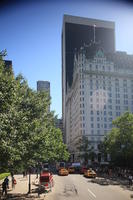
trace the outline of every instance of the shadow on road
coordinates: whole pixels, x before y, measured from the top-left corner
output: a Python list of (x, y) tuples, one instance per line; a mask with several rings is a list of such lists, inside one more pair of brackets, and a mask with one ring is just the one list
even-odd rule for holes
[(91, 179), (87, 182), (90, 182), (104, 186), (114, 185), (118, 185), (124, 190), (128, 190), (132, 192), (132, 195), (131, 193), (130, 198), (132, 198), (133, 200), (133, 186), (130, 186), (128, 183), (128, 181), (123, 179), (122, 181), (122, 179), (114, 178), (107, 178), (99, 177), (95, 179)]
[(90, 182), (105, 186), (110, 185), (118, 185), (125, 190), (133, 191), (133, 187), (129, 185), (127, 180), (115, 178), (113, 177), (111, 178), (99, 177), (95, 179), (89, 179), (88, 183), (89, 182)]
[(45, 190), (41, 191), (37, 189), (39, 188), (35, 188), (34, 190), (33, 188), (30, 194), (12, 193), (8, 193), (7, 196), (3, 195), (3, 197), (0, 193), (0, 200), (35, 200), (40, 199), (38, 200), (44, 199), (44, 197), (48, 191), (43, 191)]

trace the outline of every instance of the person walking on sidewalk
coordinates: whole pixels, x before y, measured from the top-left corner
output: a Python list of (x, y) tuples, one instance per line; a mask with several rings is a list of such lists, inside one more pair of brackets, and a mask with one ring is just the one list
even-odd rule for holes
[(129, 185), (132, 186), (132, 183), (133, 179), (132, 181), (133, 178), (131, 174), (130, 174), (128, 178), (129, 180)]
[(6, 182), (6, 186), (9, 190), (9, 182), (8, 175), (4, 180), (5, 184)]
[(12, 180), (12, 189), (14, 189), (16, 184), (17, 184), (16, 180), (13, 175)]
[(4, 192), (6, 196), (7, 194), (7, 184), (5, 180), (4, 180), (2, 184), (2, 195), (4, 195)]

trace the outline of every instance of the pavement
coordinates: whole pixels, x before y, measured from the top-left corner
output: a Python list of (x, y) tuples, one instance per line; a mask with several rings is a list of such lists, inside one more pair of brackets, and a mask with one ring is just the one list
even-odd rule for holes
[(14, 188), (12, 188), (11, 179), (11, 177), (9, 177), (9, 188), (7, 192), (9, 194), (6, 197), (4, 196), (1, 197), (1, 199), (5, 199), (20, 200), (26, 200), (28, 199), (32, 200), (36, 200), (40, 199), (38, 200), (44, 199), (45, 193), (41, 195), (40, 194), (40, 198), (38, 198), (38, 181), (40, 180), (36, 179), (36, 175), (31, 175), (31, 192), (32, 193), (28, 194), (29, 186), (29, 176), (25, 177), (22, 176), (24, 175), (14, 175), (15, 180), (16, 178), (17, 183)]

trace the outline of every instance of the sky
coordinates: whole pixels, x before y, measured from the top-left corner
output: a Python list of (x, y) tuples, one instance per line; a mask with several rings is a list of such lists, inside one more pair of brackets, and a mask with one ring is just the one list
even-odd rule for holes
[(115, 21), (115, 32), (116, 50), (125, 51), (129, 54), (133, 54), (133, 5), (130, 1), (92, 0), (94, 1), (88, 0), (40, 0), (3, 0), (0, 6), (0, 51), (6, 49), (8, 54), (5, 59), (12, 60), (15, 76), (20, 73), (23, 75), (32, 89), (36, 90), (36, 82), (39, 80), (50, 81), (51, 106), (51, 110), (54, 110), (59, 119), (62, 115), (62, 98), (61, 55), (61, 37), (63, 18), (64, 14), (104, 20)]

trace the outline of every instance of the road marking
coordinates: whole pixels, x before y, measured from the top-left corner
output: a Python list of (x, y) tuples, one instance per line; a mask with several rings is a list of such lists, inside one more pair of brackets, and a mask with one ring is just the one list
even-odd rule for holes
[(88, 190), (93, 197), (96, 198), (96, 196), (89, 188)]

